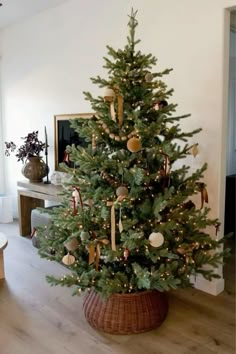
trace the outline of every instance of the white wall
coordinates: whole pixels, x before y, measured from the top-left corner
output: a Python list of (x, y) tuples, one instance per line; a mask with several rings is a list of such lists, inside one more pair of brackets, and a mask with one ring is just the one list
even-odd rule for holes
[[(1, 79), (2, 71), (1, 73), (2, 61), (1, 53), (2, 41), (2, 35), (0, 31), (0, 194), (3, 194), (5, 191), (5, 175), (3, 165), (4, 167), (3, 146), (2, 142), (3, 136), (2, 117), (2, 100)], [(2, 165), (2, 170), (1, 168)]]
[[(20, 137), (33, 130), (39, 130), (42, 138), (45, 124), (47, 128), (49, 141), (49, 163), (52, 172), (54, 166), (53, 133), (53, 114), (91, 112), (88, 102), (84, 100), (82, 92), (87, 90), (96, 95), (102, 94), (98, 87), (92, 84), (89, 78), (100, 74), (107, 77), (102, 67), (104, 63), (102, 57), (107, 54), (106, 47), (107, 43), (115, 48), (123, 47), (126, 43), (128, 17), (132, 6), (138, 10), (138, 22), (137, 37), (141, 39), (140, 49), (146, 53), (152, 53), (159, 59), (157, 70), (173, 67), (174, 71), (166, 79), (167, 84), (175, 89), (172, 102), (179, 104), (178, 113), (191, 113), (192, 117), (183, 123), (185, 129), (191, 130), (201, 126), (204, 131), (192, 140), (200, 143), (200, 154), (196, 163), (208, 162), (209, 167), (204, 179), (208, 186), (211, 216), (223, 218), (224, 188), (224, 178), (226, 156), (223, 150), (225, 125), (224, 121), (226, 112), (224, 102), (225, 77), (227, 62), (223, 53), (227, 45), (228, 38), (224, 31), (225, 25), (225, 8), (235, 5), (235, 0), (200, 0), (196, 1), (182, 0), (128, 0), (113, 1), (103, 0), (72, 0), (8, 28), (3, 32), (2, 55), (3, 134), (4, 141), (12, 140), (20, 143)], [(6, 170), (7, 192), (16, 197), (16, 181), (22, 178), (20, 164), (12, 157), (5, 158)], [(15, 215), (17, 213), (15, 197)]]
[[(0, 87), (0, 166), (2, 166), (2, 170), (0, 173), (0, 194), (4, 194), (5, 190), (5, 180), (4, 167), (3, 169), (4, 163), (4, 159), (3, 154), (4, 156), (3, 149), (3, 143), (2, 145), (3, 137), (2, 119), (2, 99), (1, 88), (1, 84)], [(1, 55), (0, 58), (0, 70), (2, 65)], [(0, 84), (1, 82), (1, 69), (0, 71)]]

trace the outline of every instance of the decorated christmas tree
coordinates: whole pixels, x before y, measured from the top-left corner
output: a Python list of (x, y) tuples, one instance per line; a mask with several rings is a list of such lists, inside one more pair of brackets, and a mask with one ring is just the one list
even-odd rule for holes
[[(223, 253), (220, 241), (213, 237), (217, 233), (219, 226), (218, 220), (209, 218), (209, 210), (204, 202), (208, 202), (207, 190), (203, 178), (206, 164), (191, 174), (190, 167), (178, 162), (190, 155), (198, 154), (198, 145), (187, 142), (202, 129), (185, 132), (181, 130), (180, 120), (189, 118), (188, 114), (180, 116), (176, 115), (176, 104), (171, 103), (172, 89), (168, 89), (162, 78), (170, 73), (171, 68), (160, 72), (155, 70), (157, 59), (151, 54), (145, 55), (136, 49), (139, 42), (134, 36), (137, 25), (136, 12), (132, 11), (128, 21), (129, 34), (124, 49), (116, 50), (107, 45), (108, 57), (104, 58), (107, 78), (95, 77), (90, 80), (101, 88), (101, 96), (94, 98), (91, 93), (85, 92), (85, 99), (89, 101), (94, 115), (89, 119), (78, 118), (71, 121), (71, 126), (87, 143), (87, 147), (75, 146), (67, 146), (68, 159), (75, 164), (75, 168), (63, 167), (70, 176), (63, 185), (61, 206), (54, 208), (50, 211), (52, 222), (46, 229), (39, 230), (40, 247), (39, 251), (41, 256), (62, 263), (72, 271), (58, 278), (49, 275), (46, 280), (53, 285), (72, 286), (75, 294), (92, 288), (104, 298), (115, 293), (135, 293), (145, 290), (155, 289), (163, 292), (181, 287), (191, 286), (191, 280), (199, 274), (209, 280), (219, 277), (214, 270), (222, 261)], [(199, 195), (199, 208), (191, 199)], [(207, 230), (214, 229), (211, 236)]]

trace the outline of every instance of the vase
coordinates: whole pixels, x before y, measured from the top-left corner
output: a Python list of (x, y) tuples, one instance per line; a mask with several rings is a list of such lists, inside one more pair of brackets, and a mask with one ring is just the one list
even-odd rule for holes
[(106, 300), (102, 300), (99, 294), (95, 290), (90, 290), (85, 296), (83, 305), (85, 317), (88, 322), (93, 328), (106, 332), (114, 334), (132, 334), (145, 332), (159, 327), (166, 317), (168, 310), (168, 299), (166, 293), (160, 292), (155, 290), (151, 291), (143, 291), (135, 293), (125, 294), (113, 294)]
[(30, 180), (30, 182), (36, 183), (38, 182), (42, 182), (43, 178), (48, 175), (49, 170), (48, 166), (46, 164), (42, 159), (41, 157), (37, 156), (32, 156), (34, 157), (29, 157), (22, 169), (22, 173), (24, 176), (26, 178)]

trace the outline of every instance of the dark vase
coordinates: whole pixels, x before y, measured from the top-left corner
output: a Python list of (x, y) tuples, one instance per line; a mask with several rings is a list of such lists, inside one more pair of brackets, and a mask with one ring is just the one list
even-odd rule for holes
[(107, 300), (103, 301), (98, 293), (96, 293), (93, 289), (86, 294), (83, 305), (85, 317), (90, 325), (94, 328), (102, 331), (114, 334), (131, 334), (145, 332), (156, 328), (162, 324), (166, 317), (168, 310), (168, 299), (166, 293), (155, 291), (157, 290), (125, 294), (112, 294)]
[(46, 164), (42, 159), (41, 157), (37, 156), (32, 156), (34, 157), (29, 157), (22, 169), (22, 174), (23, 174), (25, 178), (29, 179), (31, 183), (32, 182), (36, 183), (38, 182), (42, 182), (43, 178), (48, 175), (49, 170), (48, 166)]

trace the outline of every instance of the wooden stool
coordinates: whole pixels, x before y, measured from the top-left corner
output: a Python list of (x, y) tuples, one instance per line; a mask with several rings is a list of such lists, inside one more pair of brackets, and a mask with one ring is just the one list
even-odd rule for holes
[(6, 247), (8, 243), (7, 239), (3, 233), (0, 233), (0, 279), (1, 279), (5, 278), (4, 273), (4, 260), (3, 251)]

